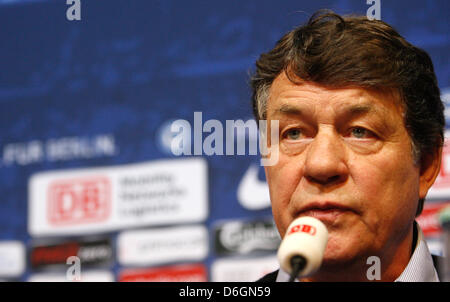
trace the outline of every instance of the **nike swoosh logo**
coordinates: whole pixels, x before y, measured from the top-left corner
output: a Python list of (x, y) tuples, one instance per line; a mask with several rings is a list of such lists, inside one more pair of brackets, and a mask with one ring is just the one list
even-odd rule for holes
[(251, 210), (258, 210), (270, 207), (270, 197), (267, 182), (258, 179), (258, 171), (259, 167), (253, 163), (247, 170), (244, 175), (239, 184), (237, 194), (237, 198), (240, 204), (245, 208)]

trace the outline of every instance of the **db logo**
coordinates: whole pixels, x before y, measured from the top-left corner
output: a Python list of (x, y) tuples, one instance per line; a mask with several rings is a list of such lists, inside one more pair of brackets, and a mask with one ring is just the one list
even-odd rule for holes
[(104, 220), (109, 216), (111, 199), (111, 185), (108, 179), (103, 177), (86, 178), (63, 181), (57, 181), (50, 184), (48, 192), (48, 217), (50, 224), (58, 225), (65, 224), (77, 224), (91, 222), (98, 222)]
[(292, 226), (288, 233), (288, 235), (299, 232), (306, 233), (307, 233), (313, 236), (316, 234), (316, 228), (313, 226), (301, 224), (299, 225)]

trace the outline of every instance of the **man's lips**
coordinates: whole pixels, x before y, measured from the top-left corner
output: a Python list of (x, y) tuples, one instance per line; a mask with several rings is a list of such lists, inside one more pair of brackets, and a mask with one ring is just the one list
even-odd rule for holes
[(332, 222), (336, 220), (340, 215), (347, 213), (356, 213), (356, 211), (349, 207), (335, 202), (314, 202), (308, 204), (301, 208), (297, 214), (297, 217), (304, 216), (308, 216), (316, 218), (324, 222)]

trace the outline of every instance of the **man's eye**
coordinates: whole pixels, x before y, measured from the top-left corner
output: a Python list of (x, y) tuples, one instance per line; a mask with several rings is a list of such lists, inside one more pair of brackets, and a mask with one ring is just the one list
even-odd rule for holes
[(351, 134), (353, 137), (360, 138), (367, 138), (372, 136), (371, 132), (368, 130), (363, 128), (357, 127), (351, 129)]
[(291, 129), (285, 132), (285, 134), (286, 138), (290, 139), (295, 140), (299, 139), (301, 135), (301, 131), (298, 129)]

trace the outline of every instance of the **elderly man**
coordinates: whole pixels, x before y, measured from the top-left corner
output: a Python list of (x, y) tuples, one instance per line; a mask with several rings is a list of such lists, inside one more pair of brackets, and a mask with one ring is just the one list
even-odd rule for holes
[[(317, 272), (299, 281), (367, 281), (367, 258), (377, 256), (381, 264), (380, 281), (439, 281), (432, 258), (415, 217), (421, 213), (426, 195), (439, 173), (445, 120), (439, 90), (431, 59), (424, 51), (410, 44), (385, 22), (353, 16), (342, 17), (332, 12), (314, 14), (307, 24), (286, 34), (271, 51), (260, 56), (252, 80), (254, 113), (258, 120), (279, 121), (278, 161), (275, 165), (264, 167), (269, 187), (273, 214), (279, 233), (283, 237), (289, 224), (297, 217), (312, 216), (322, 221), (328, 229), (329, 237), (321, 267)], [(280, 270), (262, 277), (261, 281), (286, 281), (290, 276)]]

